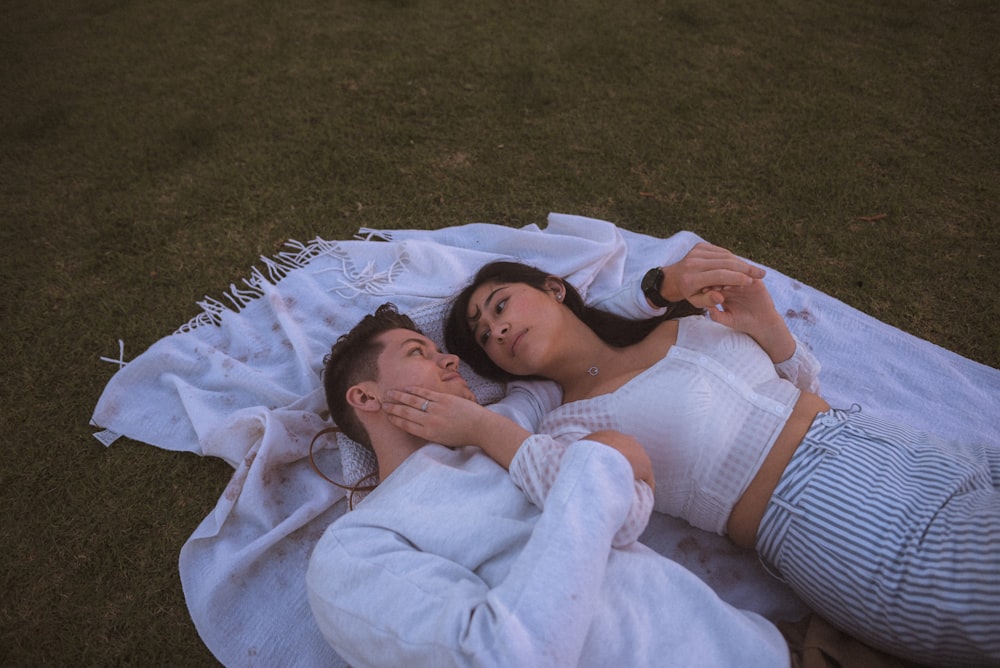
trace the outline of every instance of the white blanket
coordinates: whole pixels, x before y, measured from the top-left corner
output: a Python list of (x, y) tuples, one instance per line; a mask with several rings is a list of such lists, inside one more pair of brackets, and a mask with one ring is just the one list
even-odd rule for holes
[[(381, 303), (392, 300), (441, 344), (441, 320), (450, 299), (482, 264), (497, 258), (515, 258), (568, 278), (591, 302), (603, 300), (646, 268), (680, 259), (700, 237), (684, 231), (664, 240), (636, 234), (604, 221), (552, 213), (546, 227), (511, 228), (479, 223), (431, 231), (361, 231), (358, 240), (291, 243), (288, 251), (267, 259), (240, 287), (231, 286), (226, 303), (207, 299), (200, 316), (156, 343), (113, 375), (95, 409), (93, 424), (105, 428), (102, 441), (119, 434), (159, 447), (222, 457), (236, 469), (218, 504), (183, 546), (178, 566), (192, 619), (208, 648), (226, 666), (273, 665), (294, 666), (345, 665), (318, 633), (305, 598), (304, 572), (312, 547), (325, 528), (348, 509), (344, 492), (321, 478), (308, 464), (308, 446), (315, 433), (329, 425), (320, 381), (321, 361), (335, 339)], [(1000, 425), (1000, 371), (976, 363), (889, 326), (771, 269), (765, 281), (794, 332), (823, 362), (822, 393), (835, 406), (863, 405), (864, 410), (955, 438), (993, 441)], [(798, 618), (806, 610), (791, 592), (764, 572), (753, 554), (671, 518), (656, 515), (642, 540), (702, 576), (725, 600), (775, 619)], [(316, 464), (331, 478), (343, 482), (341, 450), (335, 437), (317, 442)], [(483, 402), (499, 397), (503, 388), (470, 376), (474, 390)]]

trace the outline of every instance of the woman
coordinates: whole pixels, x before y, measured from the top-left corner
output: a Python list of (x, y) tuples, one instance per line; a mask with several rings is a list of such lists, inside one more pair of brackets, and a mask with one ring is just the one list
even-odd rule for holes
[[(548, 414), (538, 429), (564, 442), (595, 429), (617, 429), (635, 436), (648, 452), (654, 466), (656, 508), (757, 550), (770, 569), (785, 580), (813, 609), (853, 635), (881, 649), (919, 662), (984, 664), (1000, 662), (1000, 447), (952, 443), (865, 415), (860, 409), (834, 410), (817, 393), (818, 363), (789, 331), (761, 281), (688, 298), (710, 315), (636, 324), (587, 308), (573, 286), (541, 271), (513, 263), (494, 263), (485, 267), (455, 301), (446, 329), (447, 346), (480, 374), (497, 379), (540, 377), (556, 381), (563, 390), (563, 404)], [(400, 398), (412, 410), (439, 398), (425, 393)], [(517, 466), (516, 453), (489, 453), (496, 458)], [(437, 410), (462, 410), (458, 402), (448, 402)]]

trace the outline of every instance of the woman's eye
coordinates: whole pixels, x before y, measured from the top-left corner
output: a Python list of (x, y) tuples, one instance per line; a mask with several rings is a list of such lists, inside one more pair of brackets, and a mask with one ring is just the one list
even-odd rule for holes
[(483, 330), (479, 337), (481, 346), (485, 346), (490, 336), (490, 332), (488, 328)]
[(501, 314), (505, 307), (507, 300), (506, 298), (498, 301), (495, 309), (497, 314)]

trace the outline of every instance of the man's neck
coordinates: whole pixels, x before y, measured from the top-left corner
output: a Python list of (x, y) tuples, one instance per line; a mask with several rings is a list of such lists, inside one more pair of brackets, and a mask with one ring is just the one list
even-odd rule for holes
[(384, 480), (393, 472), (411, 455), (426, 444), (425, 440), (411, 435), (387, 424), (382, 428), (369, 430), (372, 444), (378, 464), (379, 474), (379, 479)]

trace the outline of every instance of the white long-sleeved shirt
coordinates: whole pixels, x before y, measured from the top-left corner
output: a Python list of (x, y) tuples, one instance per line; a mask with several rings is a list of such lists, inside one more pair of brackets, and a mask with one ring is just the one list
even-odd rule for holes
[(628, 511), (634, 491), (632, 469), (621, 454), (601, 444), (581, 440), (566, 449), (542, 511), (517, 488), (518, 481), (477, 448), (452, 449), (429, 444), (409, 457), (352, 512), (332, 523), (316, 546), (307, 573), (309, 600), (320, 630), (341, 656), (353, 666), (651, 666), (788, 666), (788, 648), (776, 628), (758, 615), (729, 606), (695, 575), (637, 542), (622, 550), (610, 546)]

